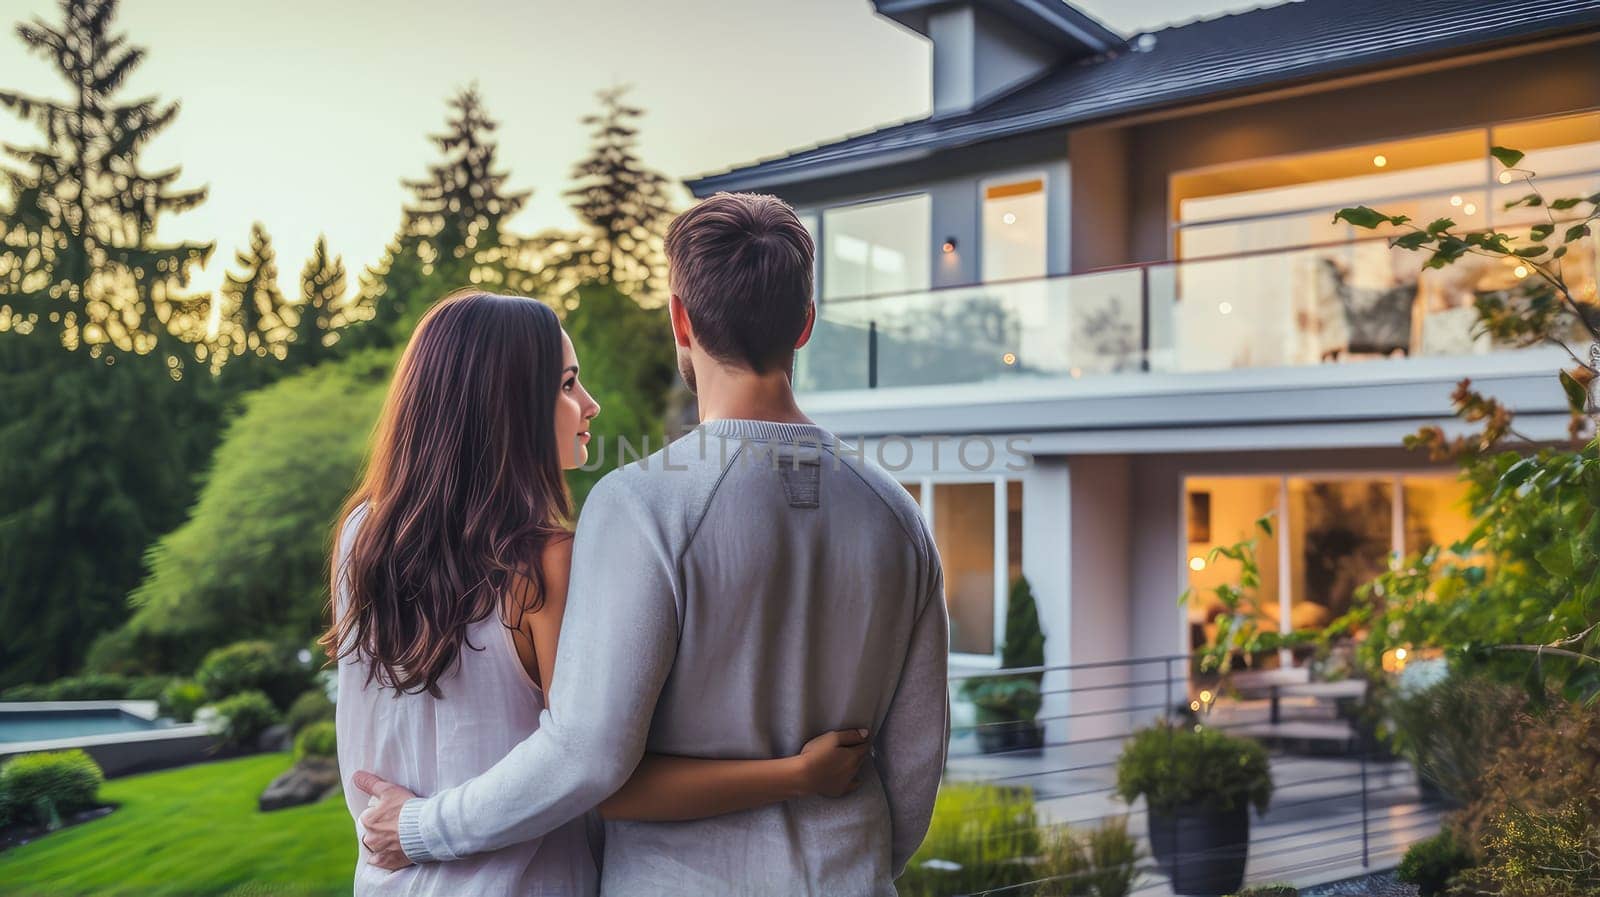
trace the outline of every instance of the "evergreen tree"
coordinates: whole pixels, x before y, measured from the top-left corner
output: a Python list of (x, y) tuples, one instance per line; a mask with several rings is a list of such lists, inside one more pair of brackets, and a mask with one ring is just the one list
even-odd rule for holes
[(346, 271), (341, 257), (330, 257), (326, 237), (320, 235), (302, 272), (300, 302), (293, 308), (294, 322), (289, 357), (290, 367), (299, 368), (315, 364), (328, 357), (339, 336), (337, 330), (344, 322), (342, 305), (346, 288)]
[(236, 252), (235, 263), (239, 270), (226, 275), (219, 299), (222, 309), (221, 323), (215, 341), (217, 354), (225, 357), (221, 380), (231, 392), (253, 389), (272, 381), (283, 373), (281, 362), (285, 359), (293, 331), (291, 327), (292, 311), (279, 285), (275, 251), (268, 234), (259, 222), (252, 226), (248, 248)]
[(625, 293), (645, 292), (660, 295), (666, 290), (665, 261), (662, 245), (666, 228), (674, 214), (670, 193), (670, 182), (664, 175), (645, 166), (638, 156), (638, 121), (644, 110), (624, 101), (629, 87), (619, 86), (598, 91), (600, 110), (580, 120), (591, 129), (590, 153), (576, 164), (571, 175), (577, 184), (563, 195), (570, 200), (573, 211), (595, 231), (592, 259), (597, 268), (594, 279), (616, 284)]
[(423, 178), (401, 182), (412, 196), (403, 209), (402, 226), (382, 260), (364, 275), (356, 304), (359, 316), (370, 322), (346, 335), (351, 347), (387, 346), (403, 340), (428, 306), (451, 289), (472, 284), (498, 289), (522, 278), (519, 241), (504, 234), (503, 222), (524, 207), (532, 191), (505, 192), (509, 173), (497, 167), (498, 143), (492, 139), (498, 125), (489, 115), (475, 86), (468, 86), (450, 99), (446, 131), (429, 137), (442, 155)]
[(184, 375), (202, 352), (183, 342), (203, 322), (207, 305), (185, 294), (191, 268), (209, 257), (210, 244), (157, 242), (158, 220), (203, 202), (205, 189), (178, 189), (179, 168), (148, 172), (141, 163), (142, 148), (175, 119), (179, 106), (152, 98), (123, 102), (118, 91), (145, 55), (111, 30), (116, 0), (61, 0), (61, 23), (24, 22), (15, 31), (30, 51), (46, 60), (68, 84), (65, 101), (0, 89), (0, 104), (39, 129), (38, 146), (7, 146), (3, 177), (11, 197), (0, 240), (0, 393), (6, 400), (0, 420), (0, 685), (59, 676), (76, 668), (95, 633), (126, 617), (125, 593), (139, 580), (144, 547), (180, 520), (217, 431), (216, 404), (208, 377)]

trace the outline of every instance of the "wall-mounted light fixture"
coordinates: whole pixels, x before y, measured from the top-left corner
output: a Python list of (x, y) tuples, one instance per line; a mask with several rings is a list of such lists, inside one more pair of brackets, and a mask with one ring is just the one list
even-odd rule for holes
[(957, 244), (956, 238), (948, 236), (942, 245), (942, 253), (949, 254), (956, 252)]

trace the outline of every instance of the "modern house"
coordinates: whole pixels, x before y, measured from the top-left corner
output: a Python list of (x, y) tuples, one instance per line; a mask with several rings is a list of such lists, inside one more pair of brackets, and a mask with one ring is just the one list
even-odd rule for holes
[[(1267, 624), (1316, 626), (1348, 608), (1354, 588), (1399, 555), (1459, 538), (1469, 523), (1454, 472), (1400, 446), (1422, 424), (1454, 427), (1450, 394), (1464, 377), (1516, 408), (1522, 431), (1553, 441), (1567, 432), (1557, 349), (1511, 349), (1473, 331), (1475, 297), (1511, 286), (1528, 272), (1487, 260), (1423, 271), (1421, 257), (1333, 222), (1334, 209), (1357, 204), (1475, 227), (1514, 227), (1543, 219), (1504, 209), (1527, 185), (1501, 180), (1490, 146), (1521, 148), (1548, 195), (1586, 195), (1600, 189), (1600, 1), (1511, 4), (1481, 0), (1302, 0), (1132, 36), (1116, 33), (1062, 0), (872, 0), (885, 27), (905, 27), (932, 42), (932, 115), (689, 180), (692, 192), (772, 192), (797, 206), (818, 242), (818, 327), (796, 370), (808, 412), (845, 439), (865, 438), (931, 517), (944, 560), (957, 668), (996, 667), (1009, 581), (1025, 573), (1037, 596), (1052, 666), (1185, 653), (1203, 635), (1213, 609), (1176, 598), (1232, 574), (1206, 565), (1210, 548), (1249, 536), (1255, 519), (1275, 511), (1279, 525), (1260, 546)], [(1593, 297), (1598, 240), (1592, 237), (1569, 256), (1566, 276)]]

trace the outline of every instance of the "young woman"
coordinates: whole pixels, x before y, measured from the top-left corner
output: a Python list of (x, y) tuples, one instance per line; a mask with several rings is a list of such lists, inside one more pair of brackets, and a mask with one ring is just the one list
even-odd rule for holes
[[(346, 503), (334, 561), (334, 620), (322, 643), (338, 661), (338, 751), (349, 811), (358, 820), (368, 800), (348, 779), (358, 769), (372, 770), (423, 795), (457, 784), (486, 770), (534, 731), (547, 701), (560, 699), (560, 682), (552, 682), (570, 563), (570, 502), (562, 471), (586, 463), (589, 423), (601, 409), (580, 383), (576, 354), (552, 310), (533, 300), (465, 290), (443, 298), (420, 322), (397, 367), (378, 428), (364, 481)], [(867, 749), (863, 731), (821, 735), (793, 757), (750, 761), (647, 756), (624, 787), (598, 809), (608, 818), (667, 821), (717, 815), (810, 794), (837, 795), (848, 792)], [(576, 820), (538, 840), (459, 861), (387, 872), (368, 864), (364, 845), (356, 864), (355, 895), (592, 895), (598, 888), (591, 819)], [(575, 595), (573, 601), (606, 600), (605, 595)]]

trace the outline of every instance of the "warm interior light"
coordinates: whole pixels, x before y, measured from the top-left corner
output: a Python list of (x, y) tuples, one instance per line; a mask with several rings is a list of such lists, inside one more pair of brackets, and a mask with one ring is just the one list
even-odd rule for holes
[(1463, 203), (1463, 198), (1459, 195), (1453, 195), (1449, 201), (1451, 206), (1456, 207), (1460, 207)]
[(1015, 224), (1016, 220), (1015, 214), (1007, 212), (1002, 219), (1005, 225), (1010, 225)]
[(1189, 564), (1190, 569), (1196, 572), (1203, 571), (1206, 567), (1206, 562), (1204, 558), (1199, 556), (1191, 557)]
[(1466, 203), (1462, 210), (1467, 214), (1471, 215), (1476, 213), (1477, 209), (1476, 205), (1472, 203)]
[(1202, 703), (1207, 704), (1211, 703), (1214, 697), (1213, 693), (1209, 690), (1202, 690), (1200, 694), (1200, 699)]
[(1395, 654), (1396, 659), (1402, 661), (1406, 660), (1408, 653), (1407, 649), (1403, 648), (1397, 648)]
[(1382, 154), (1378, 154), (1373, 157), (1373, 164), (1375, 167), (1382, 168), (1386, 166), (1388, 162), (1387, 157)]
[(1507, 170), (1508, 171), (1503, 171), (1498, 175), (1498, 179), (1501, 184), (1509, 184), (1515, 178), (1511, 171)]
[(1008, 352), (1003, 354), (1002, 359), (1003, 363), (1008, 366), (1014, 365), (1017, 361), (1015, 354)]
[(1219, 303), (1218, 309), (1220, 314), (1225, 315), (1230, 315), (1233, 311), (1232, 303), (1225, 301)]
[(1519, 279), (1524, 278), (1528, 275), (1529, 271), (1527, 267), (1523, 265), (1517, 265), (1513, 270), (1513, 274)]
[(942, 245), (942, 253), (949, 254), (954, 252), (956, 248), (956, 242), (954, 238), (948, 238)]

